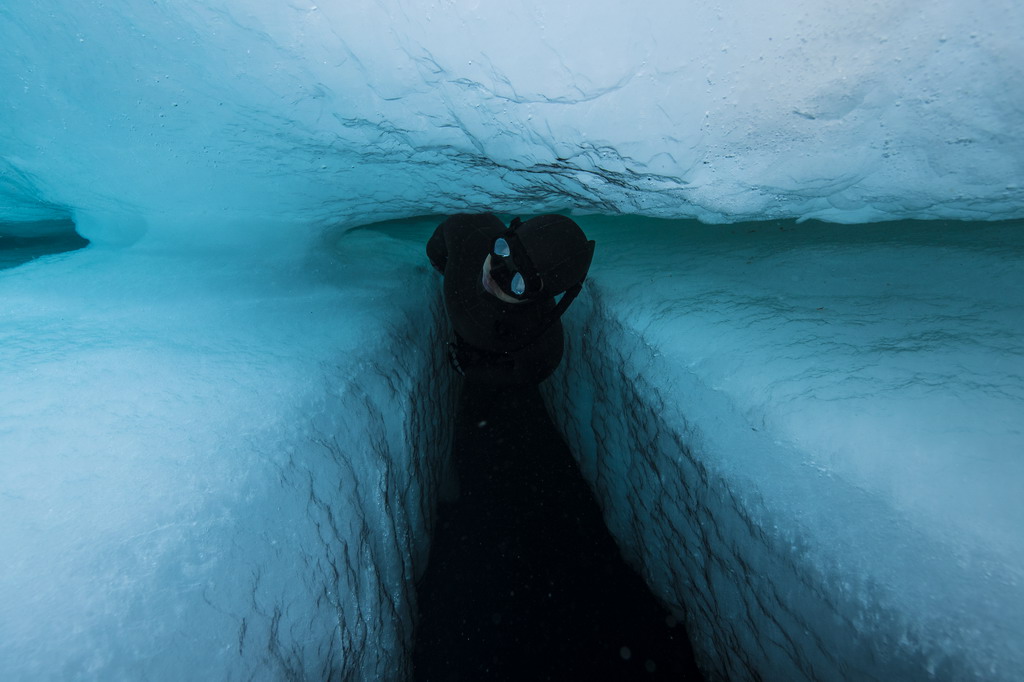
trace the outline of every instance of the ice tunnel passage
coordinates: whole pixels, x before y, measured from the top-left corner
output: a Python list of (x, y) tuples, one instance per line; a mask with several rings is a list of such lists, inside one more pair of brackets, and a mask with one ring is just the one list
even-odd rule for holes
[[(581, 216), (581, 224), (602, 246), (591, 284), (571, 310), (567, 361), (544, 388), (549, 409), (596, 494), (614, 538), (657, 596), (683, 617), (709, 679), (1012, 679), (1021, 665), (1020, 501), (1018, 497), (1024, 288), (1021, 223), (913, 223), (845, 226), (783, 222), (710, 227), (689, 222)], [(214, 677), (400, 679), (409, 674), (415, 577), (426, 567), (427, 540), (450, 443), (445, 427), (452, 397), (439, 347), (447, 331), (421, 246), (436, 219), (345, 233), (332, 250), (289, 268), (190, 254), (93, 247), (0, 272), (4, 370), (0, 424), (5, 468), (0, 497), (0, 546), (9, 548), (0, 607), (0, 666), (6, 678), (172, 678), (182, 669), (202, 669)]]
[(685, 631), (675, 617), (662, 608), (640, 577), (625, 564), (602, 519), (599, 508), (563, 440), (552, 423), (536, 387), (496, 390), (463, 384), (458, 401), (453, 456), (458, 493), (442, 504), (432, 539), (428, 569), (417, 585), (419, 619), (413, 659), (414, 679), (420, 682), (455, 680), (700, 680)]
[[(1024, 6), (1017, 0), (859, 3), (810, 0), (634, 3), (347, 2), (34, 0), (0, 8), (0, 221), (74, 217), (91, 247), (0, 270), (0, 679), (179, 679), (184, 669), (215, 678), (397, 679), (407, 671), (415, 577), (422, 569), (449, 437), (443, 423), (452, 396), (435, 349), (445, 333), (420, 244), (378, 231), (356, 231), (304, 261), (280, 250), (341, 219), (352, 225), (429, 212), (561, 210), (729, 221), (800, 218), (845, 222), (1021, 219), (1024, 215), (1021, 66)], [(600, 269), (572, 316), (581, 331), (563, 371), (546, 386), (548, 400), (625, 553), (664, 602), (684, 611), (710, 678), (1014, 679), (1022, 661), (1021, 341), (1020, 224), (750, 225), (726, 229), (625, 219), (620, 225), (591, 223), (602, 244)]]
[[(602, 246), (591, 284), (567, 317), (569, 346), (564, 365), (545, 387), (548, 406), (599, 500), (612, 535), (656, 595), (684, 618), (702, 668), (711, 679), (1012, 679), (1021, 665), (1020, 501), (1018, 497), (1024, 289), (1021, 223), (910, 223), (848, 226), (782, 222), (711, 226), (688, 222), (581, 216), (581, 223)], [(427, 542), (447, 452), (452, 393), (438, 348), (445, 335), (441, 307), (409, 293), (437, 291), (421, 249), (435, 219), (346, 232), (334, 249), (284, 271), (254, 262), (90, 248), (2, 271), (4, 381), (0, 414), (4, 464), (0, 545), (11, 550), (3, 575), (0, 664), (9, 679), (173, 677), (182, 669), (202, 669), (221, 679), (255, 675), (396, 680), (410, 673), (416, 578), (426, 566)]]

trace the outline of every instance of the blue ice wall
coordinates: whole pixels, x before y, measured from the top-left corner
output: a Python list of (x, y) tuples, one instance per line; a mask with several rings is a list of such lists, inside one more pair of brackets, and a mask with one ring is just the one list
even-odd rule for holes
[(407, 676), (416, 605), (414, 581), (425, 565), (435, 499), (450, 445), (450, 383), (441, 356), (423, 350), (439, 346), (444, 328), (438, 292), (406, 295), (432, 286), (420, 244), (361, 231), (331, 241), (292, 267), (272, 267), (262, 260), (94, 248), (44, 258), (0, 272), (2, 382), (0, 386), (0, 542), (0, 678), (7, 680), (272, 679), (402, 679)]
[(843, 226), (767, 222), (723, 227), (626, 218), (592, 218), (582, 223), (602, 250), (589, 287), (567, 319), (569, 347), (564, 364), (545, 386), (550, 407), (603, 506), (606, 520), (627, 557), (660, 597), (685, 619), (702, 669), (715, 680), (1015, 680), (1024, 664), (1023, 536), (1024, 439), (1020, 429), (1024, 390), (1024, 223), (919, 223)]

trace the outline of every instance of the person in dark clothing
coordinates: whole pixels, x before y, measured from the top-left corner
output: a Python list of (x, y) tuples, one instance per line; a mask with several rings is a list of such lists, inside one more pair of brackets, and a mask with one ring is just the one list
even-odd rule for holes
[(580, 291), (592, 261), (595, 241), (589, 241), (576, 223), (562, 215), (542, 215), (523, 222), (515, 218), (508, 227), (493, 214), (451, 216), (438, 226), (425, 248), (432, 265), (444, 276), (444, 301), (456, 338), (449, 346), (451, 365), (471, 383), (493, 386), (534, 386), (548, 377), (560, 363), (563, 351), (563, 332), (560, 318)]

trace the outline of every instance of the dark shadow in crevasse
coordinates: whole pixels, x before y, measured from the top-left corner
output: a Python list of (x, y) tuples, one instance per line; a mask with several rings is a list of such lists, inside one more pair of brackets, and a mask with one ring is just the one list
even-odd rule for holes
[(461, 492), (454, 502), (442, 505), (427, 569), (418, 586), (420, 616), (414, 655), (415, 679), (421, 682), (496, 680), (699, 680), (686, 633), (659, 605), (640, 577), (625, 564), (605, 525), (591, 492), (546, 411), (537, 388), (492, 391), (464, 385), (459, 402), (453, 455)]
[(0, 270), (16, 267), (39, 257), (77, 250), (86, 246), (90, 243), (77, 233), (73, 222), (69, 220), (26, 223), (8, 223), (0, 222)]

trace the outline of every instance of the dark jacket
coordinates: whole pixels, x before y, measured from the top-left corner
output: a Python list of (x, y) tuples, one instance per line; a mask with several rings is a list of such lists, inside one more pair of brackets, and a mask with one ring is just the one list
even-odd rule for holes
[(459, 362), (467, 380), (495, 385), (522, 385), (537, 384), (549, 376), (560, 363), (563, 351), (563, 332), (561, 323), (557, 320), (541, 332), (547, 314), (555, 305), (553, 298), (515, 304), (502, 301), (486, 291), (482, 283), (482, 266), (495, 241), (506, 227), (494, 214), (452, 216), (439, 225), (427, 244), (426, 251), (433, 266), (444, 275), (444, 296), (446, 308), (457, 339)]

